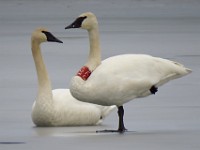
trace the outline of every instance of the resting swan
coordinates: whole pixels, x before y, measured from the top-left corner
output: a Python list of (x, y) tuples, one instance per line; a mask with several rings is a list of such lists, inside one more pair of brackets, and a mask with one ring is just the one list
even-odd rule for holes
[(101, 123), (102, 119), (104, 119), (116, 106), (111, 106), (107, 107), (94, 104), (87, 103), (76, 100), (70, 93), (69, 89), (58, 89), (52, 90), (51, 84), (42, 56), (40, 48), (40, 44), (47, 41), (50, 42), (54, 42), (63, 43), (49, 32), (44, 28), (37, 28), (32, 34), (31, 43), (32, 53), (34, 60), (37, 72), (38, 82), (38, 93), (35, 101), (32, 108), (32, 120), (36, 126), (62, 126), (95, 125)]
[(157, 93), (157, 88), (171, 80), (190, 74), (191, 70), (176, 62), (148, 55), (140, 54), (127, 54), (110, 57), (105, 60), (101, 62), (101, 51), (100, 47), (99, 40), (98, 24), (96, 16), (91, 12), (87, 12), (82, 14), (71, 24), (64, 29), (75, 28), (80, 28), (88, 30), (90, 45), (90, 51), (87, 63), (84, 66), (71, 81), (70, 90), (73, 96), (79, 100), (86, 102), (108, 106), (113, 105), (117, 105), (118, 108), (119, 122), (118, 130), (104, 130), (107, 131), (118, 132), (122, 133), (126, 131), (123, 120), (124, 111), (123, 104), (127, 102), (136, 98), (143, 97)]

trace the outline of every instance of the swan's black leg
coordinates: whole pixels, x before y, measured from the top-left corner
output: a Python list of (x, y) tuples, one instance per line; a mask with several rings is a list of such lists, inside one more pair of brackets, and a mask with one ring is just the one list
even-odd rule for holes
[(154, 94), (158, 91), (158, 88), (153, 85), (150, 89), (150, 91), (153, 95)]
[(118, 131), (118, 132), (122, 133), (126, 131), (128, 129), (125, 128), (123, 119), (124, 115), (124, 111), (123, 106), (122, 106), (118, 107), (119, 124)]
[(124, 125), (123, 117), (124, 115), (124, 111), (123, 106), (119, 106), (118, 109), (119, 123), (118, 130), (108, 130), (96, 131), (97, 133), (100, 132), (113, 132), (124, 133), (126, 130), (127, 132), (127, 130)]

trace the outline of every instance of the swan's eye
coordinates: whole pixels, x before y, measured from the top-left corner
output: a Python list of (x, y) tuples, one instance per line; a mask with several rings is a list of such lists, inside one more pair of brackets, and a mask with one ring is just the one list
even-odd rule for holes
[(87, 18), (87, 16), (82, 16), (84, 17), (78, 17), (73, 23), (66, 27), (65, 28), (65, 29), (76, 28), (80, 28), (82, 24), (83, 20)]
[(82, 22), (88, 17), (86, 16), (82, 17), (80, 17), (76, 19), (73, 25), (73, 28), (81, 27)]
[(52, 36), (52, 34), (50, 32), (46, 31), (40, 31), (45, 34), (48, 40), (48, 37)]
[(48, 31), (40, 31), (45, 34), (45, 35), (49, 33)]
[(64, 43), (58, 39), (51, 33), (47, 31), (42, 31), (42, 33), (44, 33), (46, 35), (47, 41), (52, 42), (53, 42)]

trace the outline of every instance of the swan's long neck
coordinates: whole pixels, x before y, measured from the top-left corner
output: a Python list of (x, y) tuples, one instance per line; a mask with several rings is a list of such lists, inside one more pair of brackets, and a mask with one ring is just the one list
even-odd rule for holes
[[(50, 79), (49, 79), (47, 71), (43, 60), (40, 48), (40, 44), (36, 41), (32, 40), (32, 53), (34, 60), (36, 68), (38, 80), (38, 99), (36, 100), (40, 100), (44, 98), (42, 98), (40, 97), (46, 97), (43, 99), (47, 99), (51, 100), (52, 98), (52, 89)], [(45, 102), (46, 104), (46, 101)]]
[(95, 70), (98, 65), (100, 65), (101, 61), (101, 50), (100, 46), (99, 37), (98, 25), (96, 25), (96, 27), (89, 30), (88, 31), (89, 36), (90, 48), (88, 60), (86, 64), (86, 66), (88, 66), (90, 70), (91, 71)]

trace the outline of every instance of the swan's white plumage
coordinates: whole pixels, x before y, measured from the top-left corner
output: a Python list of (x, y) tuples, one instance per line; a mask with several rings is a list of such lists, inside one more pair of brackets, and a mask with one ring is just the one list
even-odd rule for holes
[(101, 123), (104, 118), (116, 107), (114, 106), (108, 107), (97, 105), (85, 103), (77, 100), (73, 97), (71, 95), (69, 91), (69, 89), (54, 89), (56, 90), (52, 90), (53, 96), (53, 107), (47, 109), (51, 110), (51, 114), (49, 115), (45, 115), (46, 119), (42, 118), (46, 112), (44, 107), (42, 110), (38, 110), (39, 106), (35, 108), (35, 103), (34, 101), (32, 116), (35, 124), (41, 126), (68, 126), (89, 125), (95, 125)]
[(102, 119), (103, 119), (116, 107), (114, 106), (107, 107), (88, 103), (87, 103), (76, 100), (70, 93), (69, 89), (58, 89), (52, 90), (50, 81), (45, 65), (43, 61), (42, 56), (40, 49), (40, 43), (44, 42), (48, 40), (44, 33), (41, 32), (44, 31), (49, 32), (43, 28), (39, 28), (33, 32), (32, 37), (32, 51), (34, 60), (36, 67), (38, 78), (38, 93), (35, 101), (32, 107), (32, 119), (36, 126), (62, 126), (95, 125), (101, 123)]
[(86, 82), (80, 78), (81, 77), (76, 76), (72, 79), (70, 88), (72, 93), (76, 98), (86, 102), (89, 102), (104, 105), (114, 105), (120, 106), (129, 101), (135, 98), (147, 96), (151, 94), (150, 89), (153, 85), (157, 87), (161, 86), (169, 81), (186, 75), (192, 71), (186, 68), (182, 65), (176, 62), (156, 57), (153, 57), (149, 55), (137, 54), (127, 54), (125, 55), (120, 55), (111, 57), (103, 61), (101, 65), (96, 68)]

